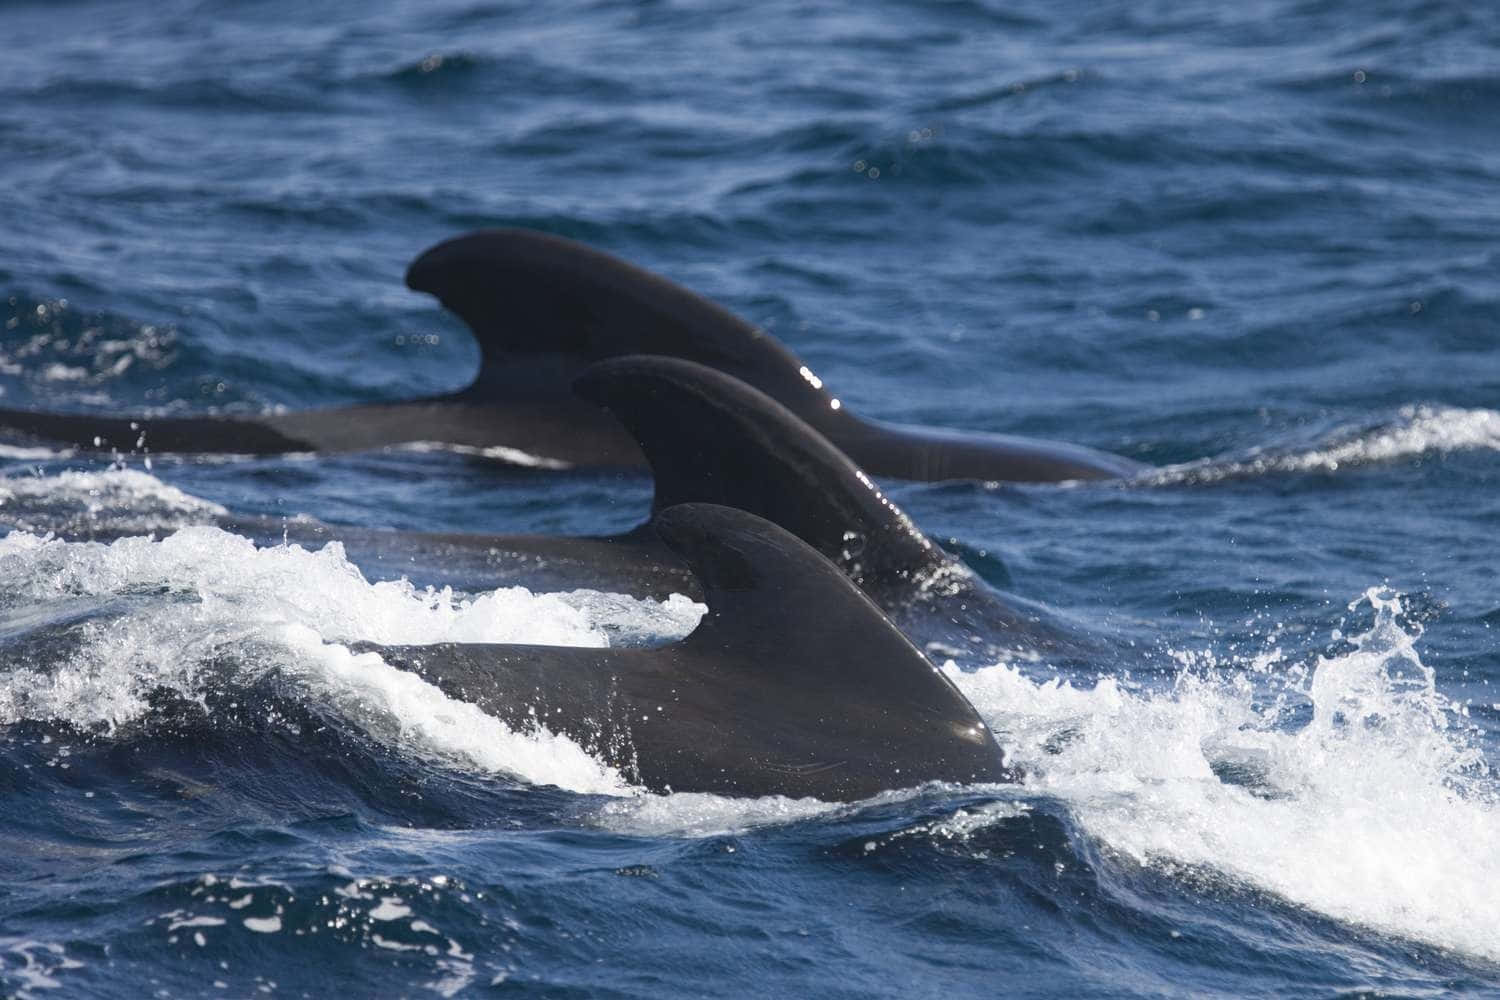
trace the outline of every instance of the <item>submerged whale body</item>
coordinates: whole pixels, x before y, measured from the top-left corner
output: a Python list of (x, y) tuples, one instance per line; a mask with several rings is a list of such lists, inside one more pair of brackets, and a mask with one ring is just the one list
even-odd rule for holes
[(848, 801), (933, 781), (964, 783), (1010, 781), (1001, 750), (971, 704), (839, 570), (793, 535), (753, 515), (712, 504), (687, 504), (659, 512), (652, 529), (698, 578), (709, 610), (697, 628), (681, 642), (655, 649), (606, 649), (454, 643), (420, 646), (358, 645), (521, 730), (539, 726), (569, 737), (634, 782), (655, 792), (706, 792), (734, 796), (778, 795)]
[(683, 358), (727, 372), (777, 400), (823, 434), (872, 475), (914, 480), (970, 479), (1038, 482), (1130, 476), (1146, 468), (1130, 459), (1074, 445), (985, 433), (889, 425), (857, 417), (839, 403), (800, 360), (772, 337), (695, 292), (598, 250), (564, 238), (525, 230), (487, 230), (461, 236), (428, 249), (409, 267), (408, 286), (434, 295), (469, 325), (481, 349), (481, 368), (471, 385), (455, 393), (398, 402), (241, 417), (106, 417), (0, 409), (0, 428), (85, 449), (149, 449), (157, 452), (265, 454), (350, 451), (429, 441), (541, 466), (642, 467), (643, 457), (631, 435), (609, 416), (573, 397), (570, 387), (577, 375), (594, 362), (623, 355), (654, 354)]

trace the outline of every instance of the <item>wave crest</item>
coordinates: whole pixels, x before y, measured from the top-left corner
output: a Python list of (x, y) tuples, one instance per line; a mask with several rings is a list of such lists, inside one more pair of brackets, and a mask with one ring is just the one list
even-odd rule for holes
[(1374, 588), (1349, 607), (1374, 614), (1369, 629), (1347, 639), (1348, 651), (1318, 658), (1310, 665), (1283, 662), (1279, 649), (1246, 664), (1220, 664), (1212, 654), (1181, 654), (1192, 664), (1166, 692), (1139, 691), (1117, 677), (1104, 677), (1090, 690), (1054, 681), (1036, 682), (1004, 663), (972, 673), (947, 670), (993, 726), (1032, 790), (1058, 797), (1073, 811), (1084, 830), (1117, 856), (1173, 874), (1227, 879), (1345, 921), (1491, 959), (1500, 958), (1494, 927), (1500, 923), (1500, 902), (1490, 888), (1500, 880), (1500, 788), (1479, 749), (1480, 735), (1467, 720), (1467, 707), (1445, 697), (1416, 649), (1421, 630), (1403, 615), (1401, 596)]
[(1411, 405), (1400, 409), (1395, 420), (1372, 427), (1345, 428), (1328, 435), (1324, 443), (1309, 449), (1279, 452), (1271, 448), (1254, 448), (1241, 458), (1203, 460), (1170, 466), (1134, 480), (1141, 485), (1197, 484), (1289, 473), (1326, 472), (1432, 454), (1443, 454), (1464, 450), (1500, 450), (1500, 412), (1488, 409)]

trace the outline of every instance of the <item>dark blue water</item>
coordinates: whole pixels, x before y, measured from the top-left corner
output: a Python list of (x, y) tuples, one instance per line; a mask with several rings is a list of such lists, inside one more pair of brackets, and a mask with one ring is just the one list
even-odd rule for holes
[(1134, 485), (889, 484), (917, 521), (995, 584), (1111, 641), (1087, 663), (1023, 657), (951, 668), (1028, 777), (1015, 788), (927, 788), (850, 806), (638, 794), (570, 744), (524, 736), (344, 648), (358, 639), (601, 642), (620, 628), (667, 636), (691, 630), (696, 609), (583, 594), (426, 590), (442, 567), (364, 576), (338, 549), (259, 548), (208, 525), (217, 513), (299, 515), (360, 527), (594, 533), (632, 525), (648, 506), (644, 479), (517, 471), (443, 452), (201, 463), (7, 449), (0, 474), (0, 815), (0, 993), (30, 996), (383, 995), (1420, 996), (1500, 990), (1500, 670), (1496, 532), (1500, 527), (1500, 15), (1483, 3), (871, 3), (829, 11), (782, 4), (459, 3), (9, 4), (0, 9), (0, 403), (98, 412), (254, 412), (426, 394), (464, 385), (478, 357), (459, 322), (400, 283), (407, 261), (435, 241), (481, 225), (527, 225), (584, 240), (673, 277), (775, 332), (860, 414), (1058, 438), (1118, 452), (1164, 468)]

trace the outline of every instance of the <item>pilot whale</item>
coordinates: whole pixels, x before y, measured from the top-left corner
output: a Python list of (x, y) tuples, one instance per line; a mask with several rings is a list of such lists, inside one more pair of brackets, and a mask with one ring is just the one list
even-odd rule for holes
[(534, 466), (641, 468), (644, 459), (632, 436), (608, 415), (572, 396), (570, 384), (588, 365), (617, 355), (654, 354), (684, 358), (724, 371), (771, 396), (824, 435), (871, 475), (911, 480), (965, 479), (1042, 482), (1127, 477), (1148, 468), (1128, 458), (1070, 444), (980, 432), (898, 426), (854, 416), (804, 363), (769, 334), (692, 291), (595, 248), (560, 237), (518, 228), (477, 231), (444, 242), (419, 255), (405, 274), (408, 287), (434, 295), (469, 326), (480, 347), (481, 366), (473, 382), (458, 392), (404, 401), (243, 417), (113, 417), (0, 409), (0, 428), (86, 450), (261, 454), (352, 451), (428, 441)]
[[(1081, 638), (1055, 622), (1045, 610), (997, 592), (961, 561), (932, 541), (870, 478), (828, 440), (770, 397), (721, 371), (678, 358), (629, 356), (598, 363), (577, 378), (579, 396), (612, 412), (649, 461), (654, 483), (653, 511), (696, 501), (743, 509), (787, 529), (835, 565), (908, 633), (937, 657), (1016, 650), (1081, 650)], [(675, 592), (697, 597), (694, 577), (647, 523), (621, 535), (600, 537), (394, 532), (238, 518), (223, 525), (261, 539), (315, 542), (338, 539), (357, 562), (369, 569), (408, 573), (413, 562), (443, 568), (443, 576), (425, 580), (474, 589), (505, 582), (552, 590), (586, 587), (661, 599)]]
[(731, 796), (783, 796), (845, 802), (927, 782), (988, 783), (1012, 780), (996, 739), (970, 703), (836, 567), (787, 531), (745, 512), (709, 504), (687, 504), (659, 511), (650, 523), (655, 534), (697, 577), (709, 611), (690, 635), (676, 644), (652, 649), (594, 649), (516, 645), (449, 643), (419, 646), (355, 645), (356, 651), (377, 653), (389, 664), (416, 673), (452, 697), (471, 703), (521, 731), (539, 726), (569, 737), (635, 783), (655, 792), (705, 792)]

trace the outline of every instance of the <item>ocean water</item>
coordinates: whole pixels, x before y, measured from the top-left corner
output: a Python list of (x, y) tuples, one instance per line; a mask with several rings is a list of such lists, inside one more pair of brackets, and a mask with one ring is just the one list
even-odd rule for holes
[(923, 787), (852, 804), (645, 794), (565, 739), (518, 733), (349, 644), (459, 640), (601, 645), (687, 634), (702, 606), (598, 592), (445, 586), (442, 565), (362, 566), (341, 546), (261, 545), (215, 526), (224, 515), (306, 516), (353, 528), (596, 533), (630, 527), (646, 513), (650, 484), (640, 477), (517, 469), (442, 451), (213, 461), (0, 447), (0, 995), (28, 996), (360, 995), (1066, 997), (1495, 995), (1500, 992), (1500, 353), (1500, 13), (1484, 3), (873, 3), (824, 8), (780, 3), (7, 3), (0, 7), (0, 405), (99, 412), (245, 413), (432, 394), (464, 385), (478, 354), (459, 322), (400, 281), (408, 260), (436, 241), (477, 226), (524, 225), (582, 239), (673, 277), (773, 331), (858, 412), (883, 419), (1054, 437), (1126, 454), (1160, 469), (1134, 482), (1069, 485), (883, 484), (921, 525), (993, 584), (1104, 640), (1089, 657), (959, 655), (946, 667), (1026, 774), (1015, 786)]

